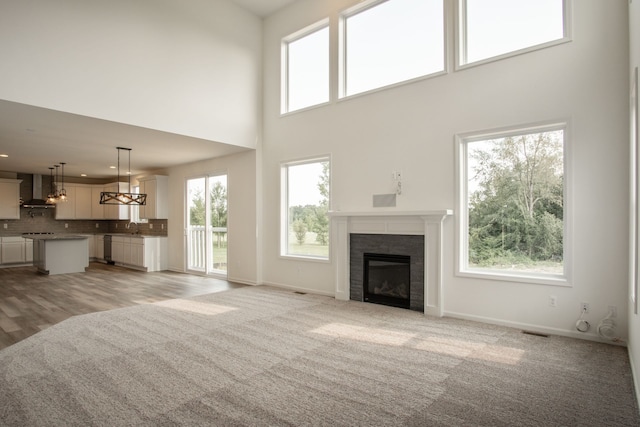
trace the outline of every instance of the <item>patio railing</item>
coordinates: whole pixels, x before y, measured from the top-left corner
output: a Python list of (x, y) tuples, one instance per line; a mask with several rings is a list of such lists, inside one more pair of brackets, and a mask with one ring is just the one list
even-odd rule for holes
[(207, 233), (209, 233), (209, 241), (211, 242), (210, 255), (211, 259), (209, 265), (209, 269), (227, 271), (227, 227), (210, 227), (207, 232), (206, 226), (192, 226), (187, 228), (188, 262), (188, 269), (198, 271), (206, 271), (207, 262), (206, 255), (206, 251)]

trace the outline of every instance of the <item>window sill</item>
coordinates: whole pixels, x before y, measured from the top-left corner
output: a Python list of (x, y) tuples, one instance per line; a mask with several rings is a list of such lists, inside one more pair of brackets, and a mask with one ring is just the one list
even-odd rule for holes
[(330, 264), (330, 258), (324, 258), (316, 257), (305, 255), (280, 255), (280, 258), (285, 260), (300, 261), (305, 261)]
[(514, 272), (503, 272), (495, 270), (477, 270), (470, 269), (462, 271), (457, 271), (456, 276), (461, 277), (487, 280), (513, 282), (520, 283), (567, 287), (573, 287), (566, 275), (540, 274), (531, 273), (531, 274), (522, 273), (518, 274), (514, 274)]

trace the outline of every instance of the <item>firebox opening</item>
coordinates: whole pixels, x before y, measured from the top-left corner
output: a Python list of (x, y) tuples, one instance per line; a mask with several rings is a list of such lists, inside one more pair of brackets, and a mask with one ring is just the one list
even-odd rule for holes
[(381, 254), (371, 253), (364, 253), (363, 286), (363, 293), (364, 301), (374, 303), (409, 309), (410, 307), (410, 265), (411, 257), (404, 255)]

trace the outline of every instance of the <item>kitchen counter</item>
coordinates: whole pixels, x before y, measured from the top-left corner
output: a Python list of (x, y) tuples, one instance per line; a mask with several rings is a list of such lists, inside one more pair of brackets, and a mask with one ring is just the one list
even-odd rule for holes
[(34, 235), (26, 234), (22, 236), (27, 239), (40, 240), (68, 240), (87, 239), (87, 236), (76, 235), (60, 234), (42, 234)]
[(46, 274), (64, 274), (69, 273), (84, 272), (89, 265), (89, 259), (88, 236), (61, 234), (37, 234), (31, 235), (25, 234), (24, 237), (33, 240), (33, 261), (39, 272)]

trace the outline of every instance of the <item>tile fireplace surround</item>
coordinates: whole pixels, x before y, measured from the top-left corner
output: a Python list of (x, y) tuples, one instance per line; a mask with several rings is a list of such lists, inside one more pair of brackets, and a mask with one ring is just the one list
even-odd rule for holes
[(424, 261), (424, 310), (425, 314), (439, 317), (443, 315), (442, 269), (442, 245), (444, 221), (453, 214), (453, 210), (435, 210), (433, 211), (399, 211), (353, 212), (333, 211), (329, 212), (332, 224), (332, 237), (335, 260), (334, 266), (335, 288), (335, 298), (341, 300), (350, 300), (350, 252), (349, 243), (351, 234), (425, 235)]

